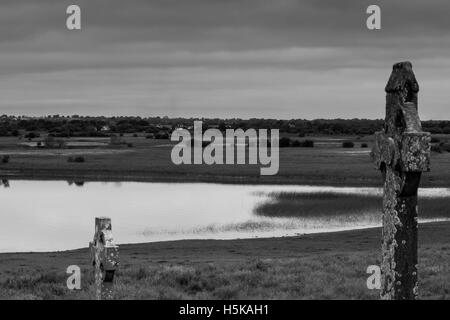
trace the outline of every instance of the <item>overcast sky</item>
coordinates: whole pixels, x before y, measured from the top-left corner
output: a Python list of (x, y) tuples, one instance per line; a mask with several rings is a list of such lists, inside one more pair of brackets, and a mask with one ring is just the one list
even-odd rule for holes
[[(450, 75), (450, 0), (388, 0), (382, 1), (346, 0), (43, 0), (0, 0), (0, 114), (33, 115), (61, 114), (220, 117), (310, 118), (384, 118), (385, 95), (383, 90), (394, 62), (411, 60), (420, 86), (419, 106), (422, 119), (449, 119)], [(82, 9), (82, 31), (66, 30), (66, 7), (77, 3)], [(382, 30), (371, 31), (366, 28), (366, 7), (371, 4), (379, 4), (382, 12)]]

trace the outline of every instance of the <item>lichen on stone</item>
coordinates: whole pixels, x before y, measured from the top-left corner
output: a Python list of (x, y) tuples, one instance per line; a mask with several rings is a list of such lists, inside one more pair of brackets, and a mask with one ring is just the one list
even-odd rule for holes
[[(381, 299), (413, 299), (417, 297), (418, 288), (417, 279), (417, 189), (420, 179), (420, 172), (429, 170), (430, 164), (430, 133), (423, 132), (418, 114), (417, 99), (418, 85), (413, 72), (411, 63), (407, 62), (394, 64), (392, 73), (386, 86), (386, 116), (384, 130), (376, 133), (374, 146), (371, 155), (377, 169), (381, 170), (384, 178), (383, 197), (382, 260), (381, 268), (382, 282)], [(398, 243), (403, 244), (399, 249)]]

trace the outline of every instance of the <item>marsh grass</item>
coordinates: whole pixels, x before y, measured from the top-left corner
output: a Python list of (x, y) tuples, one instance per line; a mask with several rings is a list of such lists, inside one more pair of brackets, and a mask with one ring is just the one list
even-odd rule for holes
[[(1, 285), (3, 295), (12, 295), (11, 298), (18, 299), (53, 299), (65, 295), (67, 290), (64, 285), (66, 280), (65, 274), (59, 274), (53, 271), (46, 272), (41, 270), (34, 273), (15, 272), (13, 277), (8, 277)], [(0, 297), (4, 298), (1, 293)]]
[[(240, 263), (230, 264), (208, 263), (204, 264), (182, 265), (164, 264), (166, 265), (132, 266), (121, 270), (116, 279), (116, 299), (275, 299), (327, 299), (338, 298), (373, 299), (377, 297), (377, 293), (366, 289), (364, 280), (365, 258), (360, 255), (354, 256), (328, 255), (313, 259), (309, 258), (299, 259), (253, 259)], [(65, 279), (52, 273), (41, 273), (31, 279), (25, 279), (17, 275), (5, 282), (0, 284), (2, 298), (24, 299), (95, 299), (91, 281), (81, 291), (71, 292), (64, 287)], [(89, 272), (84, 272), (82, 277), (88, 276)]]
[[(367, 290), (366, 283), (367, 275), (365, 271), (368, 265), (379, 263), (378, 251), (373, 250), (369, 252), (337, 253), (330, 253), (298, 258), (268, 259), (250, 259), (234, 263), (189, 263), (175, 264), (171, 263), (144, 265), (129, 265), (121, 268), (116, 278), (116, 299), (289, 299), (378, 299), (378, 290)], [(34, 276), (22, 276), (16, 273), (0, 284), (0, 298), (27, 299), (94, 299), (92, 273), (85, 269), (82, 274), (83, 284), (82, 290), (73, 292), (65, 288), (65, 275), (42, 271)], [(421, 254), (419, 267), (421, 271), (421, 298), (446, 299), (450, 298), (450, 246), (429, 248)]]
[[(286, 192), (269, 193), (269, 200), (256, 207), (254, 211), (256, 215), (271, 217), (302, 217), (311, 218), (316, 217), (321, 218), (341, 216), (354, 217), (370, 214), (369, 215), (381, 216), (381, 212), (382, 200), (381, 196), (364, 194), (359, 195), (351, 194), (342, 194), (330, 192), (310, 193)], [(431, 219), (438, 218), (450, 218), (450, 198), (434, 198), (424, 197), (419, 200), (419, 218), (427, 218)]]
[[(379, 265), (381, 256), (380, 243), (381, 229), (358, 230), (293, 237), (238, 240), (196, 240), (127, 245), (120, 246), (120, 265), (115, 277), (115, 299), (378, 299), (379, 291), (367, 289), (366, 283), (368, 275), (366, 271), (369, 265)], [(93, 269), (89, 262), (88, 248), (64, 252), (0, 254), (0, 299), (94, 299)], [(450, 222), (424, 224), (419, 230), (419, 296), (424, 299), (450, 299)], [(66, 267), (77, 262), (81, 269), (81, 290), (71, 291), (66, 288)]]

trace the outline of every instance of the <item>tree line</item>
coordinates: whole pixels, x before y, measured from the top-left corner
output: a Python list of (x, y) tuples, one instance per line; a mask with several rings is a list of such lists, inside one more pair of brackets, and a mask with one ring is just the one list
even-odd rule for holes
[[(202, 120), (204, 129), (216, 128), (222, 131), (226, 129), (279, 129), (281, 133), (290, 133), (301, 137), (309, 135), (369, 135), (382, 129), (384, 121), (380, 119), (373, 120), (367, 119), (320, 119), (312, 120), (298, 119), (284, 120), (251, 118), (253, 119), (185, 118), (153, 117), (94, 117), (72, 116), (20, 117), (2, 115), (0, 119), (0, 136), (17, 136), (36, 135), (43, 131), (55, 137), (99, 137), (110, 136), (111, 132), (120, 134), (142, 132), (154, 135), (166, 135), (176, 129), (181, 128), (191, 129), (195, 120)], [(422, 121), (423, 129), (434, 134), (450, 134), (450, 121), (433, 121)]]

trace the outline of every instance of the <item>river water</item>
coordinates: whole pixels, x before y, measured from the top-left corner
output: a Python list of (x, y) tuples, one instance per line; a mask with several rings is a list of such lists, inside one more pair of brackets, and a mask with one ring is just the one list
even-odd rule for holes
[[(269, 194), (273, 192), (290, 191), (301, 193), (327, 192), (352, 195), (359, 194), (380, 195), (381, 191), (376, 188), (362, 188), (302, 186), (214, 184), (206, 183), (174, 183), (98, 182), (78, 183), (62, 181), (14, 181), (0, 187), (1, 220), (0, 227), (0, 252), (45, 251), (63, 250), (86, 247), (92, 239), (94, 231), (94, 217), (99, 216), (111, 216), (114, 237), (117, 243), (132, 243), (187, 239), (224, 239), (289, 236), (306, 233), (327, 232), (379, 226), (381, 222), (379, 212), (364, 214), (356, 219), (346, 220), (311, 216), (275, 218), (255, 214), (254, 210), (259, 205), (270, 200)], [(419, 194), (423, 197), (450, 198), (450, 189), (442, 188), (421, 189)]]

